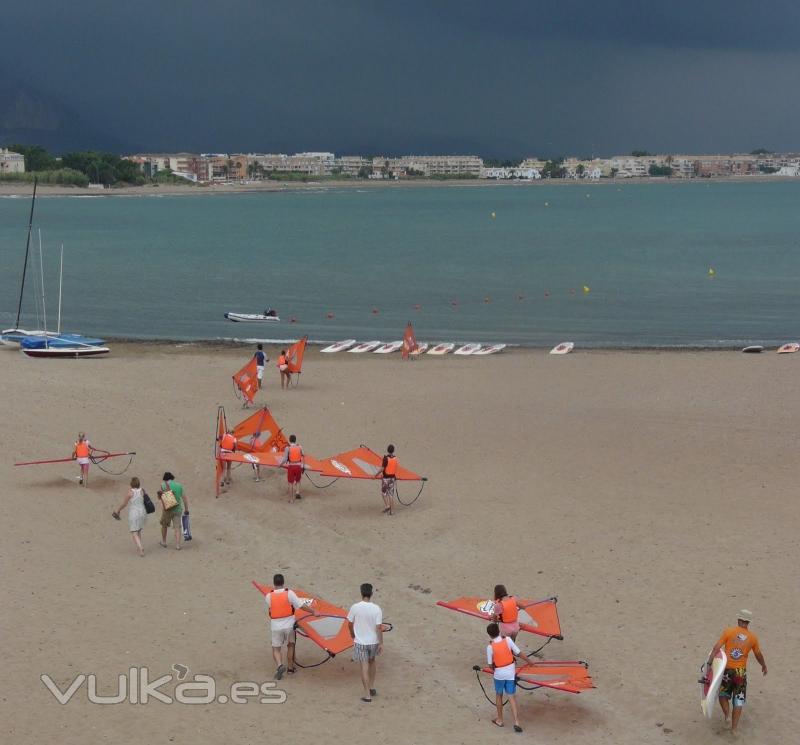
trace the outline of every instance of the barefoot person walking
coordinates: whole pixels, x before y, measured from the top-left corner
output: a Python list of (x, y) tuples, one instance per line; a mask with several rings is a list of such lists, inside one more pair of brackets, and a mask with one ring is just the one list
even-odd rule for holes
[(116, 520), (120, 520), (120, 513), (128, 506), (128, 524), (132, 539), (138, 551), (140, 557), (144, 556), (144, 550), (141, 539), (141, 533), (143, 529), (146, 517), (146, 512), (144, 504), (144, 491), (141, 487), (139, 477), (133, 477), (130, 482), (130, 487), (122, 503), (112, 515)]
[(296, 499), (302, 499), (299, 485), (304, 468), (304, 453), (302, 448), (297, 442), (296, 435), (291, 434), (289, 438), (289, 443), (285, 449), (283, 458), (279, 465), (287, 467), (288, 497), (289, 503), (293, 503)]
[(74, 445), (72, 457), (78, 463), (80, 467), (79, 484), (88, 487), (88, 479), (92, 448), (91, 444), (84, 433), (80, 432), (77, 440)]
[(291, 386), (291, 372), (289, 369), (287, 354), (286, 350), (282, 350), (277, 362), (277, 366), (279, 370), (280, 374), (281, 389), (289, 389)]
[(361, 671), (361, 678), (364, 694), (360, 700), (368, 704), (377, 693), (375, 688), (376, 666), (376, 658), (382, 652), (383, 642), (382, 609), (372, 601), (373, 587), (370, 583), (365, 583), (360, 586), (361, 601), (351, 606), (347, 616), (349, 632), (354, 641), (353, 660), (360, 663)]
[(487, 633), (492, 641), (487, 647), (487, 661), (489, 666), (493, 668), (493, 674), (496, 697), (497, 718), (492, 719), (492, 723), (499, 727), (503, 727), (503, 698), (504, 694), (508, 696), (514, 721), (514, 732), (522, 732), (522, 728), (519, 723), (518, 708), (516, 697), (516, 674), (515, 657), (524, 660), (528, 665), (533, 663), (525, 654), (523, 654), (511, 638), (502, 636), (498, 624), (493, 622), (487, 625)]
[(515, 641), (520, 629), (518, 617), (518, 613), (523, 607), (515, 596), (509, 595), (504, 585), (500, 584), (495, 586), (494, 591), (494, 620), (498, 622), (500, 633), (505, 637), (509, 637)]
[(262, 386), (264, 369), (267, 358), (263, 350), (263, 343), (257, 343), (257, 350), (254, 355), (256, 362), (256, 366), (258, 389), (261, 390)]
[[(294, 673), (295, 669), (294, 657), (296, 641), (295, 622), (295, 612), (304, 605), (293, 590), (284, 587), (285, 580), (282, 574), (275, 574), (273, 578), (273, 591), (264, 596), (270, 618), (272, 655), (276, 665), (275, 679), (280, 680), (285, 672)], [(317, 611), (309, 605), (305, 608), (313, 615), (317, 615)], [(287, 648), (285, 665), (283, 657), (283, 647)]]
[[(167, 548), (167, 536), (168, 528), (172, 526), (174, 533), (176, 550), (181, 550), (182, 526), (181, 516), (184, 512), (189, 513), (188, 502), (183, 485), (175, 480), (174, 475), (170, 472), (164, 472), (163, 479), (158, 495), (162, 503), (162, 514), (160, 519), (161, 531), (161, 546)], [(172, 495), (175, 503), (172, 507), (165, 507), (169, 499), (167, 495)]]
[(383, 513), (392, 515), (394, 506), (394, 498), (396, 491), (396, 478), (398, 462), (395, 453), (395, 448), (393, 444), (387, 445), (387, 451), (382, 460), (381, 473), (381, 492), (384, 503)]
[[(719, 702), (727, 722), (730, 718), (732, 732), (735, 732), (746, 700), (747, 678), (747, 659), (751, 650), (761, 666), (763, 676), (767, 674), (767, 666), (761, 650), (758, 638), (749, 628), (753, 614), (748, 610), (740, 610), (737, 619), (737, 626), (725, 629), (709, 655), (708, 664), (723, 647), (727, 658), (727, 665), (724, 671), (719, 696)], [(732, 705), (734, 711), (729, 711)]]

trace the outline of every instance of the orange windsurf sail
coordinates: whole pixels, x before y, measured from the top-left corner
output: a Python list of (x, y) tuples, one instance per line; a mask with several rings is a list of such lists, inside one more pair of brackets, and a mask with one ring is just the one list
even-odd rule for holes
[(402, 349), (402, 359), (408, 359), (409, 355), (416, 353), (419, 347), (414, 332), (411, 322), (409, 320), (404, 335)]
[[(524, 609), (520, 609), (518, 617), (520, 629), (535, 634), (551, 638), (562, 639), (560, 624), (557, 608), (557, 598), (553, 597), (543, 600), (519, 600)], [(470, 596), (457, 598), (450, 601), (438, 601), (436, 605), (489, 621), (495, 620), (493, 614), (486, 611), (491, 609), (492, 603), (484, 598)]]
[[(359, 448), (335, 455), (322, 461), (322, 475), (339, 478), (374, 479), (380, 476), (383, 457), (362, 444)], [(396, 480), (425, 481), (425, 478), (401, 466), (397, 465)]]
[(258, 388), (256, 359), (254, 357), (236, 373), (232, 376), (235, 388), (239, 391), (248, 403), (252, 403)]
[[(291, 588), (296, 594), (300, 600), (307, 600), (317, 615), (313, 615), (310, 611), (299, 609), (295, 612), (296, 627), (299, 633), (307, 637), (328, 653), (332, 657), (353, 647), (353, 641), (349, 632), (347, 620), (347, 611), (324, 600), (296, 588)], [(265, 585), (253, 581), (252, 584), (265, 596), (273, 590), (273, 586)]]
[(275, 420), (267, 406), (266, 405), (235, 426), (233, 433), (237, 440), (237, 451), (264, 453), (270, 452), (282, 454), (288, 444), (288, 440)]
[[(516, 674), (521, 687), (525, 690), (534, 690), (540, 687), (544, 687), (576, 694), (595, 687), (588, 670), (588, 663), (581, 661), (538, 661), (532, 664), (517, 667)], [(486, 667), (482, 671), (488, 674), (493, 674), (492, 668)]]
[(224, 464), (220, 457), (220, 443), (224, 435), (227, 431), (227, 423), (224, 408), (219, 405), (217, 419), (215, 441), (214, 451), (215, 457), (216, 475), (215, 488), (217, 497), (219, 495), (222, 476), (224, 468)]
[(288, 372), (297, 374), (301, 373), (304, 354), (308, 338), (306, 335), (304, 337), (286, 349), (286, 355)]

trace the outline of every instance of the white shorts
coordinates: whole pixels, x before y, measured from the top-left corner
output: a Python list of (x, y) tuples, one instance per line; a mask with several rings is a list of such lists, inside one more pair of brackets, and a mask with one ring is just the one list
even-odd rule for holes
[(280, 364), (279, 369), (281, 372), (285, 372), (288, 368), (288, 365), (281, 365)]
[(91, 462), (90, 458), (79, 457), (78, 459), (77, 457), (77, 463), (80, 465), (89, 465)]
[(296, 631), (292, 628), (281, 630), (271, 630), (272, 643), (272, 647), (276, 648), (280, 648), (287, 644), (295, 644), (296, 640)]
[(258, 381), (263, 379), (264, 366), (257, 366), (256, 370), (257, 372), (257, 377)]

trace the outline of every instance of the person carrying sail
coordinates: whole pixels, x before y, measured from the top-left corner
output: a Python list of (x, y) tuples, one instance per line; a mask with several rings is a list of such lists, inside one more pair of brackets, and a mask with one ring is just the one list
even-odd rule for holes
[(493, 675), (496, 697), (496, 703), (497, 717), (491, 720), (493, 724), (499, 727), (503, 727), (503, 699), (504, 693), (508, 697), (514, 722), (513, 728), (515, 732), (522, 732), (522, 728), (519, 723), (518, 707), (515, 695), (516, 691), (516, 674), (515, 657), (523, 660), (528, 664), (534, 663), (520, 650), (512, 639), (501, 635), (500, 629), (496, 621), (487, 625), (487, 633), (491, 640), (486, 649), (487, 653), (487, 663), (493, 670)]
[(277, 366), (280, 372), (281, 387), (282, 391), (284, 388), (288, 389), (291, 384), (291, 371), (289, 370), (288, 359), (286, 350), (282, 350), (277, 362)]
[[(219, 438), (220, 454), (231, 453), (235, 453), (237, 446), (237, 440), (233, 433), (233, 429), (229, 429)], [(225, 461), (225, 466), (222, 481), (220, 485), (222, 486), (231, 484), (231, 477), (232, 461)]]
[(385, 514), (392, 515), (394, 506), (394, 498), (396, 491), (396, 478), (398, 463), (395, 453), (395, 446), (392, 444), (388, 444), (386, 453), (383, 457), (380, 474), (382, 479), (381, 486), (381, 492), (385, 506), (382, 512)]
[(289, 443), (284, 451), (283, 458), (279, 465), (287, 467), (288, 497), (289, 503), (293, 503), (296, 499), (302, 499), (299, 484), (304, 468), (304, 453), (301, 445), (297, 443), (296, 435), (291, 434), (289, 438)]
[(495, 621), (499, 622), (499, 629), (503, 636), (508, 637), (515, 641), (520, 629), (518, 617), (518, 613), (523, 607), (515, 596), (509, 595), (504, 585), (499, 584), (494, 587), (494, 611), (493, 616)]
[(88, 486), (89, 467), (91, 462), (91, 454), (93, 449), (89, 441), (86, 437), (85, 433), (80, 432), (77, 440), (74, 444), (72, 458), (77, 461), (80, 467), (79, 485)]
[[(274, 589), (264, 597), (270, 619), (272, 652), (276, 667), (275, 679), (280, 680), (285, 672), (295, 673), (295, 662), (294, 658), (296, 641), (295, 627), (296, 623), (295, 613), (300, 607), (316, 616), (317, 612), (310, 604), (306, 604), (301, 601), (293, 590), (285, 588), (284, 576), (278, 573), (273, 576), (273, 583)], [(287, 647), (286, 665), (283, 661), (283, 646)]]

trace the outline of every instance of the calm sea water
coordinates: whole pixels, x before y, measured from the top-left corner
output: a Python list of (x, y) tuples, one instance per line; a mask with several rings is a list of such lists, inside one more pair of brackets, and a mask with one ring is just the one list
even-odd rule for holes
[[(54, 326), (58, 277), (58, 245), (65, 244), (63, 329), (92, 335), (195, 340), (238, 337), (295, 338), (307, 333), (314, 340), (401, 338), (406, 321), (413, 320), (419, 340), (492, 341), (548, 346), (564, 340), (594, 346), (771, 344), (800, 338), (800, 183), (697, 183), (552, 185), (460, 188), (344, 189), (249, 194), (160, 197), (45, 197), (37, 200), (35, 227), (42, 230), (49, 327)], [(1, 198), (0, 207), (0, 323), (5, 327), (14, 322), (30, 199)], [(261, 312), (267, 304), (276, 307), (286, 322), (265, 328), (226, 322), (224, 311)], [(29, 282), (25, 300), (25, 324), (35, 325), (35, 287)], [(37, 233), (28, 277), (39, 282)]]

